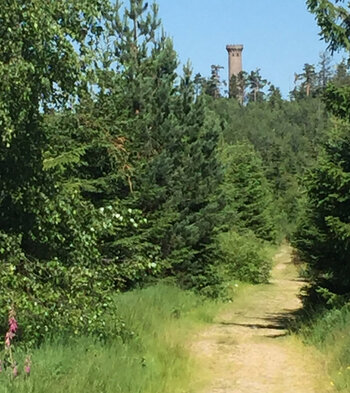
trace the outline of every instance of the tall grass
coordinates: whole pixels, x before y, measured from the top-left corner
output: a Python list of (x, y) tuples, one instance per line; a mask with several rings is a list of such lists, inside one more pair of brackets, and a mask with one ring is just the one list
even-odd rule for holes
[[(116, 301), (117, 311), (127, 327), (125, 337), (104, 344), (96, 342), (92, 338), (82, 337), (75, 340), (66, 342), (58, 335), (56, 342), (47, 343), (32, 352), (32, 372), (30, 378), (24, 378), (23, 374), (15, 379), (8, 378), (4, 373), (0, 374), (0, 393), (15, 393), (62, 393), (176, 393), (191, 392), (191, 381), (195, 367), (186, 348), (189, 336), (201, 324), (211, 321), (217, 307), (212, 303), (205, 302), (196, 295), (165, 284), (161, 284), (150, 288), (131, 292), (117, 296)], [(17, 358), (21, 357), (21, 353), (17, 353)]]
[(301, 333), (307, 343), (314, 345), (326, 355), (328, 372), (331, 379), (330, 384), (334, 386), (336, 390), (343, 393), (350, 392), (350, 305), (347, 305), (342, 308), (324, 312), (319, 314), (313, 321), (302, 328)]

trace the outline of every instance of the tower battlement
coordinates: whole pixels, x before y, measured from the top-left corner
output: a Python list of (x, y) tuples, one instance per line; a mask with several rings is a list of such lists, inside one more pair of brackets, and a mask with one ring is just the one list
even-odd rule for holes
[(238, 45), (230, 44), (232, 45), (227, 45), (226, 47), (227, 51), (243, 51), (244, 46), (242, 45)]

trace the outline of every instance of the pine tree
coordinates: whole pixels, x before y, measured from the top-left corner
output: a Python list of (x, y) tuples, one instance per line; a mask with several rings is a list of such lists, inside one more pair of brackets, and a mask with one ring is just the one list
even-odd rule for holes
[(221, 84), (219, 72), (223, 67), (218, 65), (212, 65), (211, 68), (211, 76), (206, 82), (206, 84), (205, 93), (213, 97), (214, 98), (219, 98), (220, 96), (220, 88)]
[(264, 100), (265, 96), (264, 92), (263, 91), (264, 87), (268, 84), (267, 80), (262, 78), (260, 74), (260, 69), (255, 70), (257, 71), (252, 71), (247, 77), (247, 83), (250, 90), (250, 91), (247, 96), (249, 102), (260, 102)]
[(282, 106), (283, 99), (282, 96), (280, 89), (272, 84), (271, 84), (269, 88), (268, 95), (268, 101), (273, 108), (277, 108)]
[(325, 88), (326, 88), (329, 81), (331, 80), (332, 76), (331, 58), (327, 52), (324, 52), (320, 54), (319, 69), (317, 77), (318, 81), (318, 85), (322, 92)]
[(317, 80), (317, 76), (314, 65), (308, 64), (306, 63), (303, 68), (303, 72), (300, 74), (295, 74), (295, 83), (301, 81), (300, 86), (296, 86), (294, 90), (290, 93), (294, 99), (301, 99), (306, 97), (310, 97), (312, 95), (316, 92)]
[(232, 75), (229, 85), (229, 97), (237, 99), (241, 104), (243, 104), (245, 99), (245, 90), (247, 86), (247, 80), (248, 76), (246, 72), (242, 71), (236, 76), (237, 75)]
[(339, 87), (350, 84), (349, 66), (345, 60), (344, 59), (336, 66), (336, 70), (331, 82), (336, 86)]

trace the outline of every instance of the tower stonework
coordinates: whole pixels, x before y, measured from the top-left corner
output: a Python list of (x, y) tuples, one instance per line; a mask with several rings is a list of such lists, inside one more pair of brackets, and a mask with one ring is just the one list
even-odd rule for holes
[(227, 44), (226, 49), (228, 52), (229, 78), (229, 82), (230, 84), (231, 79), (233, 75), (237, 76), (241, 71), (242, 73), (242, 57), (243, 45), (228, 45)]

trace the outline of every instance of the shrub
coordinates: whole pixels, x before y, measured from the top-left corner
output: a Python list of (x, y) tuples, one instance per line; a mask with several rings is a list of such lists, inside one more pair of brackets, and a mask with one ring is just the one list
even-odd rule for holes
[(113, 267), (101, 264), (90, 265), (66, 265), (56, 257), (51, 260), (43, 261), (26, 256), (21, 247), (21, 235), (10, 235), (0, 232), (0, 280), (2, 284), (0, 288), (0, 334), (4, 335), (7, 328), (6, 316), (11, 305), (15, 305), (18, 317), (21, 321), (21, 327), (17, 334), (19, 338), (29, 344), (41, 342), (43, 338), (54, 334), (58, 331), (64, 334), (75, 335), (83, 333), (96, 335), (101, 338), (109, 334), (105, 321), (108, 315), (114, 317), (108, 319), (114, 322), (111, 328), (117, 334), (119, 324), (115, 316), (115, 310), (111, 305), (110, 293), (112, 272)]
[(230, 232), (219, 234), (218, 241), (224, 263), (227, 278), (234, 278), (243, 281), (255, 283), (263, 283), (268, 281), (270, 275), (271, 263), (265, 250), (264, 243), (256, 237), (253, 233), (249, 231), (243, 234), (240, 234), (234, 230), (228, 231)]

